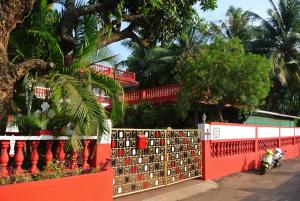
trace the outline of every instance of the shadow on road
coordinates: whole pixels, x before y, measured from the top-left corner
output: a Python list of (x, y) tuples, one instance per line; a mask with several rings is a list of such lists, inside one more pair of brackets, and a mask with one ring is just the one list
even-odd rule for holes
[[(299, 201), (300, 199), (300, 172), (297, 173), (297, 174), (286, 182), (276, 187), (277, 188), (268, 189), (268, 185), (267, 187), (266, 185), (264, 189), (260, 188), (250, 188), (244, 189), (246, 188), (242, 188), (238, 189), (240, 190), (253, 193), (251, 195), (241, 200), (242, 201)], [(276, 172), (274, 176), (278, 173), (278, 174), (282, 175), (286, 174), (286, 176), (289, 176), (293, 173), (281, 172)]]

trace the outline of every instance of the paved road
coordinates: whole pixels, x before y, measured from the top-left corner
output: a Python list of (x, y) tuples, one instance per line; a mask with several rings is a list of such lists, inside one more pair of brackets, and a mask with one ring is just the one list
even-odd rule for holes
[(260, 175), (253, 171), (242, 173), (235, 174), (224, 178), (216, 183), (220, 184), (219, 185), (219, 189), (211, 190), (205, 193), (196, 195), (185, 199), (182, 201), (300, 201), (300, 158), (287, 161), (283, 166), (272, 170), (269, 174), (264, 175)]
[(194, 180), (174, 185), (168, 187), (137, 194), (116, 199), (113, 201), (300, 201), (300, 158), (286, 161), (283, 166), (272, 170), (271, 172), (265, 175), (260, 175), (257, 171), (252, 171), (234, 174), (217, 181), (204, 181)]

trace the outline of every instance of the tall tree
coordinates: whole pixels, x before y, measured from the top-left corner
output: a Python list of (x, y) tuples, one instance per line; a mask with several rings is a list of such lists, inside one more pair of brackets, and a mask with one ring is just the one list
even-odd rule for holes
[[(62, 19), (59, 24), (59, 33), (62, 41), (61, 45), (64, 55), (71, 54), (76, 46), (76, 39), (73, 34), (77, 23), (85, 16), (90, 15), (94, 15), (99, 17), (100, 37), (98, 44), (104, 46), (114, 42), (129, 38), (143, 45), (148, 45), (160, 41), (170, 40), (180, 32), (194, 12), (193, 6), (198, 0), (190, 0), (186, 1), (176, 0), (156, 0), (150, 1), (142, 0), (138, 1), (124, 0), (109, 1), (91, 0), (84, 4), (77, 4), (75, 0), (67, 0), (63, 1), (52, 1), (48, 3), (62, 3), (64, 9)], [(48, 68), (49, 64), (38, 58), (23, 61), (14, 65), (9, 61), (7, 51), (9, 38), (11, 32), (18, 24), (23, 22), (24, 18), (30, 14), (34, 4), (35, 0), (1, 0), (0, 9), (0, 105), (0, 112), (2, 116), (7, 113), (14, 89), (14, 84), (31, 69), (38, 67)], [(199, 0), (201, 7), (204, 10), (216, 7), (216, 0)], [(129, 24), (126, 28), (121, 29), (121, 22), (128, 22)]]
[(178, 54), (176, 50), (166, 47), (158, 47), (146, 48), (136, 45), (134, 46), (132, 55), (127, 59), (126, 64), (128, 66), (128, 70), (136, 73), (137, 80), (139, 83), (139, 88), (143, 89), (144, 88), (159, 86), (161, 85), (174, 83), (175, 81), (173, 73), (174, 67), (176, 63), (176, 59), (175, 59)]
[[(272, 76), (273, 82), (270, 92), (267, 99), (267, 110), (269, 110), (297, 115), (294, 110), (300, 111), (299, 110), (291, 107), (295, 106), (289, 98), (292, 90), (293, 92), (294, 90), (293, 97), (299, 96), (297, 92), (299, 90), (300, 72), (299, 60), (300, 56), (299, 52), (300, 38), (300, 0), (280, 0), (277, 6), (274, 1), (270, 0), (272, 8), (267, 11), (269, 17), (265, 19), (255, 13), (249, 11), (249, 14), (261, 24), (259, 26), (254, 28), (252, 32), (254, 39), (248, 45), (247, 49), (252, 52), (268, 56), (272, 60), (273, 66), (273, 72)], [(283, 101), (287, 106), (282, 106)], [(297, 98), (293, 98), (295, 101)]]
[(225, 38), (231, 38), (238, 37), (240, 40), (245, 41), (251, 39), (251, 37), (250, 30), (252, 26), (251, 27), (250, 21), (251, 19), (249, 14), (247, 11), (243, 11), (242, 8), (236, 8), (232, 6), (230, 6), (226, 13), (226, 15), (227, 19), (225, 21), (221, 21), (218, 23), (211, 23), (210, 26), (210, 31), (213, 36), (217, 36)]
[(254, 19), (260, 22), (259, 26), (253, 29), (252, 33), (254, 38), (254, 40), (250, 42), (247, 48), (251, 51), (255, 53), (263, 54), (271, 58), (273, 63), (274, 72), (278, 79), (282, 85), (293, 84), (294, 81), (299, 82), (300, 80), (299, 52), (300, 38), (300, 0), (280, 0), (278, 6), (276, 6), (273, 0), (269, 0), (272, 7), (272, 9), (267, 10), (268, 16), (267, 20), (257, 14), (252, 12), (248, 12)]
[(192, 52), (198, 45), (206, 43), (209, 40), (208, 27), (205, 21), (195, 14), (192, 19), (188, 21), (188, 25), (184, 31), (172, 41), (163, 45), (148, 48), (142, 47), (135, 43), (131, 43), (126, 41), (125, 45), (133, 50), (133, 52), (126, 62), (127, 66), (128, 66), (130, 71), (136, 72), (139, 83), (139, 88), (153, 87), (177, 82), (175, 76), (174, 70), (178, 59), (182, 54), (188, 52)]
[(2, 0), (0, 4), (0, 110), (1, 118), (4, 117), (10, 105), (10, 102), (13, 95), (14, 85), (18, 79), (19, 80), (22, 77), (31, 69), (38, 67), (45, 68), (49, 66), (49, 64), (40, 59), (32, 59), (28, 60), (15, 64), (13, 64), (9, 61), (7, 52), (9, 39), (11, 31), (16, 27), (18, 23), (22, 23), (24, 19), (30, 12), (34, 4), (34, 0), (22, 0), (16, 1)]
[(240, 40), (236, 39), (230, 39), (229, 41), (217, 39), (212, 44), (206, 45), (200, 45), (195, 52), (186, 54), (182, 56), (178, 64), (179, 68), (178, 77), (181, 83), (182, 87), (179, 97), (179, 103), (178, 105), (184, 116), (190, 109), (196, 110), (202, 101), (216, 105), (218, 108), (220, 116), (220, 120), (223, 120), (222, 115), (222, 110), (225, 104), (230, 104), (242, 107), (257, 107), (260, 102), (265, 98), (268, 93), (270, 85), (269, 72), (271, 69), (271, 63), (267, 58), (257, 55), (245, 53), (243, 45), (240, 44)]

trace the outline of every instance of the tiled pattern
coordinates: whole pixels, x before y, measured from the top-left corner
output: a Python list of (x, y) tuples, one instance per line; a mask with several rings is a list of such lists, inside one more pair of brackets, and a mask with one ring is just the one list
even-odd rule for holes
[[(163, 186), (182, 181), (192, 178), (201, 176), (201, 153), (200, 130), (156, 130), (150, 129), (146, 130), (134, 129), (136, 130), (116, 129), (112, 129), (112, 139), (111, 143), (112, 161), (112, 166), (114, 170), (113, 190), (114, 196), (117, 196), (130, 193)], [(137, 148), (137, 135), (143, 135), (147, 137), (147, 148), (142, 150)]]

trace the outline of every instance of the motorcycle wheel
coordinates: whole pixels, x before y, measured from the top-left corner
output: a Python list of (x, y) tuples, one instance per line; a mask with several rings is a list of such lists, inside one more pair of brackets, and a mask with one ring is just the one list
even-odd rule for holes
[(267, 173), (268, 168), (263, 166), (261, 168), (261, 175), (263, 175)]
[(280, 164), (281, 163), (277, 160), (274, 161), (274, 166), (275, 168), (279, 166)]
[(276, 166), (277, 167), (282, 165), (282, 161), (284, 160), (280, 159), (278, 161), (277, 159)]

